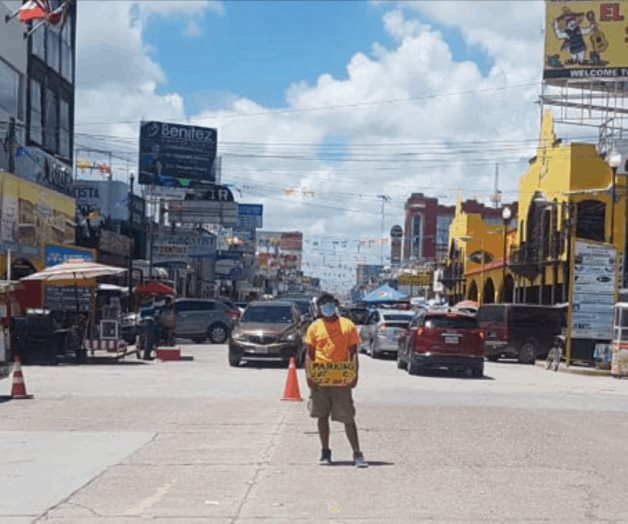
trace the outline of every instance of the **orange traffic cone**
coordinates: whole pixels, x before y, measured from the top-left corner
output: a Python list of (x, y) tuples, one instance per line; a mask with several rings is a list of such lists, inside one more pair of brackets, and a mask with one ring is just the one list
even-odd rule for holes
[(14, 362), (13, 378), (11, 396), (14, 399), (28, 399), (33, 398), (33, 395), (27, 395), (26, 388), (19, 357), (15, 355)]
[(290, 357), (288, 373), (283, 396), (281, 400), (292, 401), (302, 401), (300, 390), (298, 382), (298, 378), (296, 368), (296, 363), (294, 357)]

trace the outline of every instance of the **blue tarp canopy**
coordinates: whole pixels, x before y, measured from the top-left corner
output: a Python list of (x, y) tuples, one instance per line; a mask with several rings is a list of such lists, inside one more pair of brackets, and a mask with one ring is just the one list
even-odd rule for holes
[(362, 298), (361, 302), (369, 304), (384, 303), (389, 303), (409, 300), (407, 295), (398, 291), (387, 285), (384, 285), (375, 289)]

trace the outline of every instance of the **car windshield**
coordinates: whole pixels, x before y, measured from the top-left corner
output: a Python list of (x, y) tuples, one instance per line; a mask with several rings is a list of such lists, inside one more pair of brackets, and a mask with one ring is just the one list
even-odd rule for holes
[(288, 324), (293, 321), (292, 312), (289, 306), (260, 306), (256, 307), (248, 307), (245, 311), (240, 322), (247, 323), (284, 323)]
[(383, 318), (385, 322), (410, 322), (414, 315), (412, 314), (385, 314), (384, 313)]
[(440, 315), (436, 316), (428, 316), (425, 321), (425, 327), (430, 328), (461, 329), (477, 329), (479, 326), (477, 319), (472, 317), (462, 316), (455, 316)]
[(291, 300), (298, 308), (301, 314), (304, 315), (311, 315), (311, 310), (310, 303), (307, 301), (301, 301)]

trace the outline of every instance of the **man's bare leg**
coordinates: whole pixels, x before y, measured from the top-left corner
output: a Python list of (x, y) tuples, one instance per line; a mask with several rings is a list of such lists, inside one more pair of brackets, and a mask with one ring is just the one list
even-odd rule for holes
[(330, 429), (329, 420), (328, 416), (323, 418), (318, 418), (318, 431), (322, 449), (329, 450)]

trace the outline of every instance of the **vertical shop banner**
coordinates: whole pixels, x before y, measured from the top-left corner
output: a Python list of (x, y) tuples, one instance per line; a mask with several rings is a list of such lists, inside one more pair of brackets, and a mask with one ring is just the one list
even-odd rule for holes
[(558, 83), (565, 80), (581, 80), (585, 81), (598, 80), (610, 81), (628, 79), (628, 48), (626, 44), (627, 32), (628, 0), (622, 0), (609, 2), (599, 1), (565, 0), (546, 0), (546, 7), (544, 67), (544, 79)]
[(576, 241), (573, 269), (572, 310), (571, 334), (573, 338), (604, 339), (612, 339), (613, 309), (615, 301), (615, 290), (617, 279), (617, 271), (616, 250), (614, 246), (605, 244), (598, 244), (582, 241)]
[(170, 187), (196, 187), (216, 182), (215, 164), (217, 149), (217, 129), (161, 122), (151, 121), (140, 123), (140, 150), (139, 183), (143, 184)]

